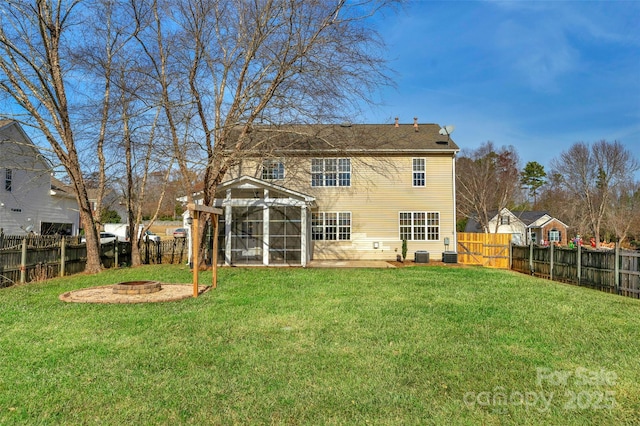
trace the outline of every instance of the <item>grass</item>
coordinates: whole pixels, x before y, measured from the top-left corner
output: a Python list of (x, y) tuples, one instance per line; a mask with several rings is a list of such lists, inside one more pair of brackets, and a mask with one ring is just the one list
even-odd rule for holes
[[(129, 280), (155, 279), (167, 282), (190, 282), (190, 271), (183, 266), (152, 266), (106, 271), (96, 276), (83, 275), (0, 290), (0, 424), (485, 424), (637, 424), (640, 414), (640, 301), (502, 271), (471, 268), (332, 269), (226, 268), (219, 271), (219, 288), (196, 299), (156, 304), (128, 305), (65, 304), (56, 297), (66, 291)], [(207, 283), (211, 273), (202, 273), (200, 283)]]

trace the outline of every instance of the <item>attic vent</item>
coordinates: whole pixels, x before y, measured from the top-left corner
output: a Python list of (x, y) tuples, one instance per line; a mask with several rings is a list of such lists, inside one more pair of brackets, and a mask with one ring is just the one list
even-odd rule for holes
[(340, 124), (341, 127), (351, 127), (352, 125), (352, 123), (348, 121), (345, 121)]

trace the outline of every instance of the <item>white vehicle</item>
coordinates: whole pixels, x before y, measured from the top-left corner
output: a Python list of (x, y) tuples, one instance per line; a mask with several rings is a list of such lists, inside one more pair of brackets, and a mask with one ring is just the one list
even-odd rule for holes
[[(100, 240), (100, 244), (105, 244), (114, 242), (117, 236), (111, 233), (104, 232), (100, 232), (99, 236)], [(82, 243), (86, 243), (86, 238), (82, 237), (81, 241)]]
[(156, 234), (152, 232), (147, 230), (144, 234), (142, 239), (145, 241), (150, 240), (148, 241), (156, 242), (156, 243), (161, 241), (161, 237)]
[[(104, 225), (104, 231), (111, 233), (118, 237), (118, 241), (129, 241), (128, 234), (129, 228), (130, 228), (128, 224), (117, 224), (109, 223)], [(148, 230), (144, 232), (144, 236), (142, 233), (144, 226), (139, 224), (137, 237), (142, 239), (142, 241), (148, 241), (157, 242), (161, 241), (161, 237), (154, 233)]]
[(119, 241), (129, 241), (128, 234), (129, 228), (129, 224), (112, 223), (104, 224), (104, 232), (113, 234), (117, 237)]

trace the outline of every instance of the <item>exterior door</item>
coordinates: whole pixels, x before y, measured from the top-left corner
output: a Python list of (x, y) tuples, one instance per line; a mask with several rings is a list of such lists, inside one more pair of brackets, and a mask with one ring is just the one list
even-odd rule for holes
[(263, 260), (262, 254), (263, 246), (263, 207), (247, 206), (249, 207), (235, 207), (232, 209), (231, 250), (231, 262), (234, 264), (262, 264)]

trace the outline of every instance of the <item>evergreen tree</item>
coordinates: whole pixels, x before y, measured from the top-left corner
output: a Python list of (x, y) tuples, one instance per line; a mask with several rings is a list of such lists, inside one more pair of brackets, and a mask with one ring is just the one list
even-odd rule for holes
[(546, 173), (542, 165), (535, 161), (532, 161), (527, 163), (525, 167), (521, 173), (521, 182), (524, 186), (528, 188), (529, 195), (533, 197), (535, 207), (537, 200), (537, 190), (541, 187), (546, 183)]

